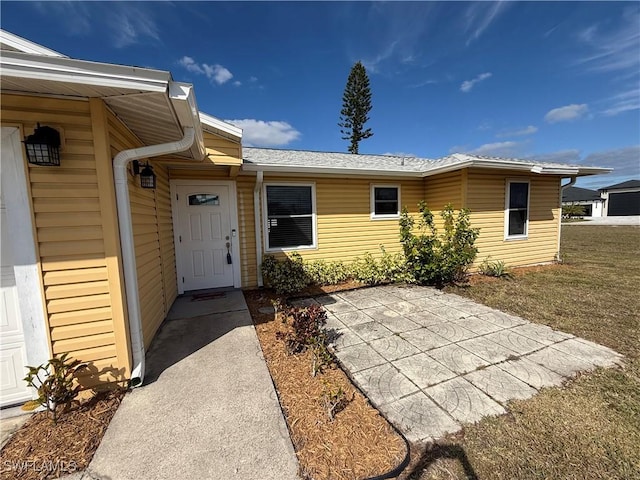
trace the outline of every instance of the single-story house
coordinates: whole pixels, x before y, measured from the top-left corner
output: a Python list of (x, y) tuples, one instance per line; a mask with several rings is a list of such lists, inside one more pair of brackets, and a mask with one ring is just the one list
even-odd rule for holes
[(579, 205), (583, 207), (584, 211), (583, 217), (589, 218), (602, 217), (603, 215), (603, 210), (604, 200), (597, 191), (578, 187), (571, 186), (564, 189), (562, 195), (562, 205)]
[(600, 194), (603, 199), (605, 204), (604, 211), (604, 216), (623, 216), (640, 215), (640, 180), (629, 180), (599, 189)]
[(436, 160), (388, 156), (243, 148), (240, 128), (198, 111), (193, 85), (173, 81), (170, 72), (72, 59), (7, 32), (1, 32), (2, 230), (2, 405), (17, 403), (31, 396), (23, 381), (24, 365), (37, 365), (64, 351), (92, 365), (82, 382), (87, 387), (106, 382), (130, 382), (134, 386), (143, 382), (145, 353), (176, 297), (185, 291), (219, 287), (253, 288), (261, 285), (260, 265), (263, 254), (298, 251), (306, 258), (351, 260), (367, 251), (375, 254), (382, 243), (389, 251), (399, 251), (398, 218), (402, 205), (415, 214), (420, 199), (436, 210), (448, 203), (470, 209), (473, 226), (480, 228), (478, 259), (490, 256), (513, 266), (552, 262), (559, 254), (562, 179), (607, 172), (600, 168), (455, 154)]

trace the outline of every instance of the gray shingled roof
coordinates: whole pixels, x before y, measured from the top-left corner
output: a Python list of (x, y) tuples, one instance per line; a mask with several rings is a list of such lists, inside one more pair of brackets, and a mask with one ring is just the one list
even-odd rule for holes
[(616, 189), (621, 189), (636, 188), (640, 187), (640, 180), (629, 180), (623, 182), (612, 185), (598, 189), (601, 191)]
[(564, 189), (562, 199), (563, 202), (571, 202), (588, 201), (603, 200), (600, 196), (597, 191), (578, 187), (569, 187)]
[(454, 154), (438, 159), (433, 159), (387, 155), (352, 154), (339, 152), (326, 152), (256, 148), (252, 147), (243, 147), (243, 154), (244, 164), (248, 166), (272, 167), (281, 170), (328, 169), (348, 170), (353, 172), (372, 173), (419, 175), (457, 169), (472, 165), (511, 169), (519, 169), (551, 173), (555, 170), (570, 170), (584, 174), (597, 173), (606, 173), (606, 169), (602, 170), (595, 167), (588, 167), (556, 163), (540, 162), (528, 159), (503, 158), (463, 154)]

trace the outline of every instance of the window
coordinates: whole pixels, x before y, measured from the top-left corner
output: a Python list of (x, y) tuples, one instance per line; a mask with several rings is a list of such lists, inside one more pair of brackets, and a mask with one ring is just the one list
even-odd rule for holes
[(505, 220), (505, 239), (516, 238), (526, 238), (528, 233), (528, 217), (529, 195), (529, 181), (507, 181)]
[(220, 205), (219, 196), (211, 194), (194, 194), (188, 196), (188, 204), (191, 206), (198, 206), (202, 205), (209, 206), (215, 206)]
[(392, 219), (399, 218), (400, 212), (400, 187), (395, 185), (371, 185), (371, 219)]
[(265, 236), (267, 240), (267, 250), (273, 250), (311, 248), (315, 248), (315, 194), (313, 185), (287, 184), (265, 185), (265, 207), (266, 215)]

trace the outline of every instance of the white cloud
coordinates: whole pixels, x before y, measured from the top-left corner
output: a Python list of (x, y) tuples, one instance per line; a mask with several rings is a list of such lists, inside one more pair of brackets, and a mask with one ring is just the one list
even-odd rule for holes
[[(197, 63), (191, 56), (183, 56), (178, 62), (178, 64), (185, 68), (187, 71), (198, 74), (204, 75), (209, 79), (215, 82), (219, 85), (221, 85), (233, 78), (233, 74), (226, 68), (219, 64), (211, 65), (203, 63)], [(237, 80), (234, 84), (240, 84)]]
[(417, 155), (412, 153), (402, 152), (387, 152), (382, 154), (383, 155), (390, 156), (403, 157), (408, 158), (413, 157), (417, 157)]
[(630, 89), (610, 97), (605, 101), (609, 103), (609, 107), (602, 111), (601, 113), (606, 116), (614, 116), (627, 111), (631, 111), (640, 109), (640, 90), (636, 87), (629, 88)]
[(502, 131), (496, 134), (496, 137), (502, 138), (531, 135), (537, 132), (538, 128), (532, 125), (519, 129), (509, 130)]
[(509, 6), (509, 2), (501, 2), (475, 2), (471, 4), (464, 14), (464, 18), (466, 23), (465, 33), (470, 32), (471, 34), (466, 43), (467, 46), (474, 41), (478, 39), (497, 17)]
[(522, 147), (522, 143), (514, 141), (505, 141), (503, 142), (497, 142), (484, 144), (474, 149), (467, 152), (466, 153), (489, 156), (516, 156)]
[(550, 110), (544, 117), (545, 121), (549, 123), (554, 123), (573, 120), (580, 118), (587, 114), (588, 110), (588, 104), (572, 104)]
[(491, 77), (493, 73), (489, 72), (484, 73), (480, 74), (473, 79), (464, 81), (461, 85), (460, 90), (465, 93), (471, 91), (474, 85)]
[(580, 150), (574, 149), (566, 149), (554, 152), (532, 155), (526, 158), (533, 160), (541, 162), (552, 163), (563, 163), (574, 164), (580, 162)]
[(141, 38), (148, 37), (158, 41), (160, 38), (157, 26), (151, 17), (147, 12), (143, 12), (129, 3), (124, 3), (119, 5), (115, 9), (111, 9), (108, 18), (108, 22), (112, 30), (116, 47), (121, 48), (129, 46), (140, 42)]
[(273, 147), (286, 145), (300, 138), (301, 133), (288, 123), (281, 121), (265, 121), (253, 119), (237, 119), (235, 120), (224, 120), (227, 122), (237, 126), (243, 129), (243, 143), (247, 146)]
[(242, 82), (237, 80), (233, 82), (233, 85), (237, 87), (241, 86), (242, 84)]
[(640, 48), (640, 34), (638, 28), (640, 21), (640, 11), (636, 9), (625, 9), (619, 22), (605, 24), (600, 22), (592, 25), (578, 33), (578, 39), (590, 48), (589, 54), (578, 60), (576, 64), (585, 65), (589, 71), (599, 72), (617, 72), (631, 76), (637, 77), (640, 67), (640, 56), (638, 52)]

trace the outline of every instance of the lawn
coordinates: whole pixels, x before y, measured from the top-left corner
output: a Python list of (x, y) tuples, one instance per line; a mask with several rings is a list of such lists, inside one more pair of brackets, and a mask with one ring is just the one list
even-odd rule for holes
[(512, 279), (475, 278), (468, 286), (452, 287), (447, 290), (494, 307), (610, 347), (626, 356), (626, 366), (618, 369), (600, 369), (572, 380), (563, 388), (546, 389), (530, 400), (511, 402), (509, 414), (498, 418), (489, 418), (465, 429), (462, 434), (448, 437), (418, 455), (419, 459), (405, 478), (418, 479), (595, 479), (640, 479), (640, 248), (640, 227), (562, 226), (562, 252), (563, 264), (514, 272)]

